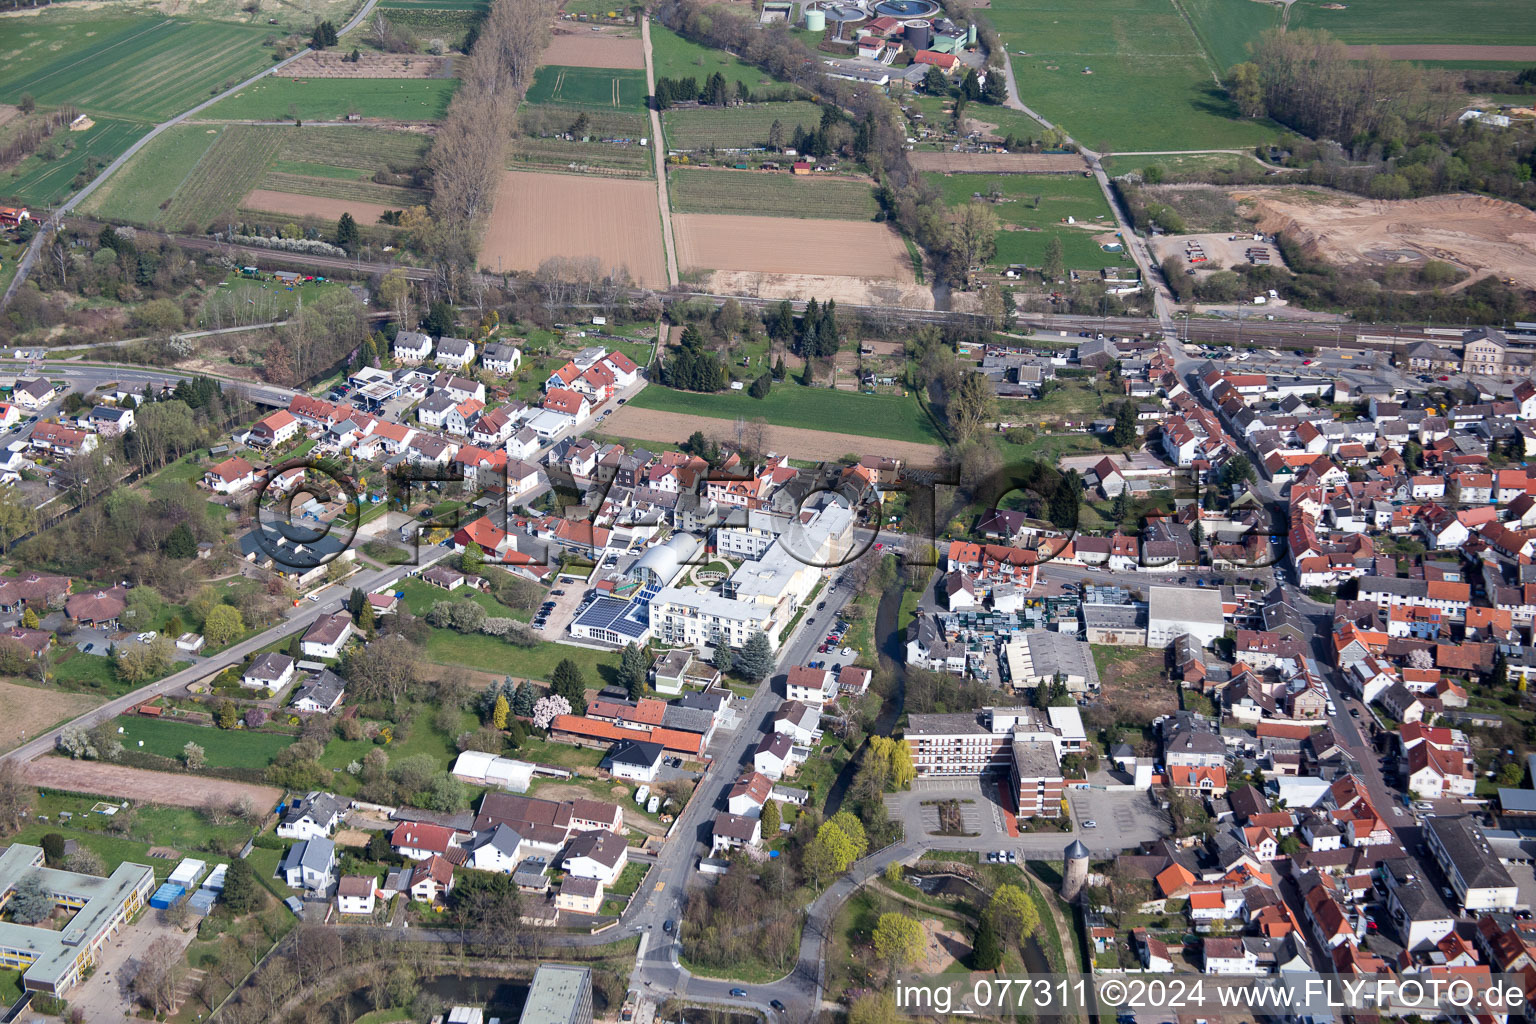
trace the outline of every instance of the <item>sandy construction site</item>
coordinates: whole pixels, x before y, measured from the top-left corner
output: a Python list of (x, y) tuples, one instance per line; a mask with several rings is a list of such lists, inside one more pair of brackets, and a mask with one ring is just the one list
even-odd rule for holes
[(546, 173), (507, 172), (501, 183), (480, 253), (480, 266), (489, 272), (534, 271), (550, 257), (597, 258), (605, 268), (625, 266), (636, 283), (650, 288), (666, 288), (667, 278), (655, 182)]
[(360, 225), (377, 224), (381, 216), (392, 208), (384, 205), (347, 199), (339, 199), (257, 189), (248, 194), (241, 205), (248, 209), (299, 217), (311, 216), (333, 221), (338, 220), (343, 212), (350, 213)]
[(587, 30), (576, 32), (561, 32), (557, 30), (540, 59), (541, 64), (610, 69), (645, 69), (643, 43), (637, 35), (625, 35)]
[(1528, 287), (1536, 287), (1536, 212), (1506, 201), (1464, 194), (1397, 201), (1371, 200), (1326, 190), (1286, 188), (1260, 189), (1242, 188), (1230, 193), (1256, 218), (1260, 231), (1281, 233), (1316, 247), (1323, 256), (1340, 263), (1385, 265), (1424, 259), (1443, 260), (1468, 270), (1474, 279), (1490, 275)]

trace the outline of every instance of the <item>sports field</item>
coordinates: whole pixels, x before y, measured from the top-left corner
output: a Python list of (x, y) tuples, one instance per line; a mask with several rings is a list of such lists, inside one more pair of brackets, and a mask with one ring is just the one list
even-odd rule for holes
[[(37, 155), (29, 157), (0, 177), (0, 196), (37, 206), (55, 205), (79, 189), (103, 167), (150, 129), (147, 124), (103, 117), (95, 119), (93, 127), (84, 131), (56, 133), (52, 140), (59, 144), (61, 156), (49, 161)], [(70, 146), (69, 152), (63, 152), (63, 146)]]
[(502, 180), (480, 251), (480, 265), (488, 271), (534, 271), (550, 257), (596, 258), (604, 268), (624, 266), (636, 282), (647, 287), (666, 287), (667, 280), (655, 181), (586, 177), (573, 174), (509, 173)]
[(1170, 0), (1108, 0), (1095, 6), (1092, 17), (1085, 17), (1082, 8), (1057, 0), (996, 0), (986, 13), (1006, 43), (1022, 100), (1065, 129), (1084, 145), (1095, 150), (1243, 148), (1274, 137), (1278, 132), (1265, 124), (1242, 120), (1214, 78), (1218, 60), (1209, 54)]
[(244, 126), (183, 125), (171, 128), (151, 142), (86, 201), (84, 211), (147, 226), (163, 226), (178, 230), (194, 227), (199, 234), (215, 219), (234, 214), (243, 196), (254, 187), (280, 145), (282, 129)]
[(571, 67), (560, 65), (545, 65), (538, 68), (526, 96), (528, 102), (536, 104), (551, 103), (618, 109), (643, 109), (647, 94), (644, 71)]
[(733, 420), (738, 417), (761, 418), (772, 424), (925, 444), (945, 443), (911, 396), (877, 395), (802, 386), (788, 380), (774, 385), (766, 399), (753, 399), (745, 391), (710, 394), (677, 391), (656, 384), (646, 388), (628, 403), (636, 408)]
[(351, 112), (366, 118), (417, 122), (438, 120), (442, 117), (458, 83), (456, 79), (349, 79), (309, 80), (269, 77), (216, 104), (201, 115), (204, 119), (229, 121), (289, 119), (295, 111), (302, 121), (341, 121)]
[(1458, 0), (1454, 3), (1430, 0), (1348, 0), (1342, 10), (1324, 9), (1328, 0), (1296, 0), (1291, 12), (1289, 26), (1325, 29), (1346, 42), (1354, 44), (1398, 44), (1421, 43), (1495, 45), (1536, 45), (1536, 17), (1528, 0)]
[(713, 148), (745, 149), (766, 147), (772, 124), (780, 123), (786, 146), (797, 128), (814, 129), (820, 124), (821, 108), (810, 102), (794, 101), (778, 103), (763, 103), (733, 107), (667, 111), (663, 116), (663, 127), (669, 149), (695, 151)]
[[(942, 174), (930, 173), (923, 176), (942, 192), (946, 206), (954, 207), (972, 201), (976, 192), (987, 198), (983, 200), (1005, 229), (997, 232), (997, 253), (992, 262), (1001, 266), (1020, 262), (1036, 268), (1041, 264), (1051, 237), (1062, 239), (1064, 260), (1068, 269), (1096, 269), (1115, 263), (1118, 257), (1103, 252), (1094, 236), (1115, 230), (1113, 216), (1096, 180), (1075, 175), (1046, 174), (1032, 175)], [(995, 189), (1001, 196), (1000, 202), (990, 199)], [(1077, 223), (1072, 225), (1065, 224), (1069, 216)]]
[(668, 176), (670, 205), (677, 212), (872, 221), (878, 210), (871, 183), (864, 181), (791, 175), (786, 172), (766, 172), (684, 168), (671, 171)]
[[(231, 85), (270, 64), (270, 54), (262, 47), (267, 31), (262, 27), (145, 18), (105, 19), (102, 27), (91, 32), (87, 46), (66, 45), (61, 38), (87, 31), (87, 23), (62, 18), (44, 21), (39, 19), (7, 19), (7, 43), (13, 27), (18, 41), (26, 43), (16, 59), (0, 70), (0, 100), (12, 102), (29, 93), (41, 104), (72, 104), (90, 113), (156, 122), (193, 106), (223, 85)], [(50, 61), (40, 59), (47, 52), (56, 54)]]

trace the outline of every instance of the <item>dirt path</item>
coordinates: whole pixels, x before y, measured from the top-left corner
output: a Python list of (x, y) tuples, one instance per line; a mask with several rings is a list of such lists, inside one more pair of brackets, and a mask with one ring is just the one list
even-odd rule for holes
[[(648, 104), (652, 135), (651, 144), (655, 165), (659, 210), (661, 219), (668, 281), (669, 286), (676, 286), (679, 281), (678, 264), (672, 226), (667, 186), (665, 161), (666, 153), (659, 113), (654, 104)], [(656, 86), (648, 14), (642, 13), (640, 17), (648, 95), (655, 96)]]
[(77, 761), (55, 756), (44, 756), (27, 763), (23, 770), (27, 781), (33, 785), (73, 792), (124, 798), (146, 803), (197, 808), (213, 802), (231, 803), (248, 798), (259, 810), (274, 808), (283, 794), (278, 788), (203, 777), (152, 771), (99, 762)]
[[(934, 465), (941, 453), (939, 446), (800, 428), (769, 425), (763, 428), (765, 449), (796, 459), (811, 460), (837, 459), (846, 453), (875, 451), (900, 458), (909, 465)], [(671, 413), (627, 406), (614, 413), (603, 425), (603, 431), (610, 435), (638, 440), (678, 442), (696, 430), (715, 440), (735, 443), (735, 421), (688, 414)]]

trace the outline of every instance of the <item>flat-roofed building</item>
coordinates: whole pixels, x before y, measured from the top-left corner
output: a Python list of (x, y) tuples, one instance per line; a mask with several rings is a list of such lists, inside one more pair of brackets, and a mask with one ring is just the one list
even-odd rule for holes
[(1064, 755), (1081, 751), (1087, 736), (1076, 708), (1053, 708), (1043, 711), (1025, 706), (1021, 708), (985, 708), (969, 713), (911, 715), (905, 736), (913, 750), (914, 766), (919, 777), (946, 777), (1008, 774), (1021, 815), (1059, 816), (1064, 782), (1059, 762)]
[(554, 964), (542, 964), (536, 969), (518, 1024), (591, 1024), (593, 1016), (591, 974), (589, 968)]
[(1425, 833), (1426, 845), (1440, 866), (1465, 911), (1514, 910), (1519, 900), (1518, 888), (1480, 828), (1470, 816), (1454, 817), (1431, 816), (1425, 819), (1427, 826)]
[(1154, 587), (1149, 588), (1146, 646), (1153, 648), (1164, 648), (1180, 635), (1187, 634), (1195, 636), (1202, 646), (1208, 646), (1223, 635), (1225, 628), (1222, 596), (1219, 588)]

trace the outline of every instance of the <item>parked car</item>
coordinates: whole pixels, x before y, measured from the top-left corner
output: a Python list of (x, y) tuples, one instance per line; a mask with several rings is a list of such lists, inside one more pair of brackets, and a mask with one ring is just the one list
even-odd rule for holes
[(783, 1013), (787, 1011), (784, 1003), (777, 999), (771, 999), (770, 1004), (771, 1008), (778, 1012)]
[(730, 993), (731, 997), (741, 999), (747, 998), (747, 991), (741, 988), (731, 988)]
[(1087, 830), (1096, 828), (1096, 821), (1092, 819), (1086, 819), (1081, 824), (1081, 828)]
[(675, 923), (671, 918), (664, 921), (663, 927), (664, 933), (671, 935), (675, 929)]

